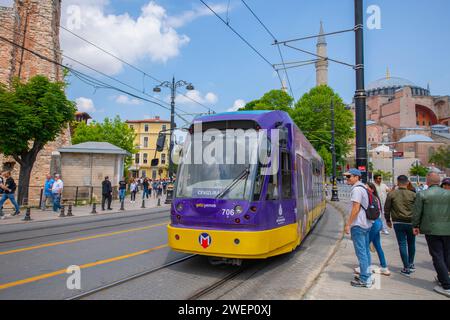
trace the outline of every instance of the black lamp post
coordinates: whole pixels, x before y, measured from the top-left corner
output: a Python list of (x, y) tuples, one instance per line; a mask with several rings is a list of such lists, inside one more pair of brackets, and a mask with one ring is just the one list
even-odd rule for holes
[(192, 84), (182, 80), (175, 82), (175, 78), (173, 77), (172, 81), (165, 81), (160, 84), (153, 89), (154, 92), (161, 92), (161, 87), (166, 87), (171, 89), (171, 119), (170, 136), (169, 159), (169, 176), (170, 180), (173, 180), (173, 163), (172, 159), (173, 143), (173, 132), (175, 128), (175, 123), (174, 119), (175, 115), (175, 104), (176, 90), (178, 87), (185, 86), (187, 90), (194, 90), (194, 86)]

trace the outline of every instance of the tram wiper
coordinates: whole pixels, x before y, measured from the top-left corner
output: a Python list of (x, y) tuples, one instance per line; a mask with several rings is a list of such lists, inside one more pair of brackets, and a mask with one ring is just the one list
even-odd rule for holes
[(233, 180), (226, 188), (215, 197), (217, 199), (222, 197), (232, 189), (242, 178), (246, 177), (246, 179), (247, 179), (250, 172), (250, 167), (248, 164), (241, 173), (235, 178)]

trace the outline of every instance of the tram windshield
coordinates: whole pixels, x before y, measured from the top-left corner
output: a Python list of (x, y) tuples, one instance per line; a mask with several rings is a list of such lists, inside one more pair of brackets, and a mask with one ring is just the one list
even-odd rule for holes
[(194, 134), (188, 135), (183, 148), (180, 167), (178, 171), (176, 197), (183, 198), (209, 198), (232, 199), (250, 199), (252, 192), (257, 166), (258, 156), (258, 139), (256, 135), (242, 133), (237, 135), (235, 130), (221, 130), (208, 130), (201, 135)]

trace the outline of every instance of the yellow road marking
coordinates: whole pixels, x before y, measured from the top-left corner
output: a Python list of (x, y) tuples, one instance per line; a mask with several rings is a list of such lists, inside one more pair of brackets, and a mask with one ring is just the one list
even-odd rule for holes
[[(80, 269), (84, 269), (100, 265), (133, 257), (154, 251), (167, 247), (168, 247), (168, 244), (164, 244), (156, 247), (136, 252), (125, 255), (115, 257), (86, 264), (80, 266), (79, 265)], [(12, 287), (45, 279), (57, 276), (66, 273), (66, 269), (61, 269), (56, 271), (49, 273), (36, 276), (16, 281), (7, 283), (0, 285), (0, 290), (6, 289)]]
[(135, 228), (131, 229), (118, 231), (110, 233), (103, 234), (99, 234), (91, 236), (56, 242), (39, 245), (12, 250), (0, 252), (0, 256), (14, 253), (27, 251), (54, 246), (82, 241), (94, 239), (111, 236), (125, 233), (138, 231), (150, 229), (154, 227), (160, 226), (167, 225), (168, 222), (163, 222), (165, 223), (156, 224), (144, 227)]

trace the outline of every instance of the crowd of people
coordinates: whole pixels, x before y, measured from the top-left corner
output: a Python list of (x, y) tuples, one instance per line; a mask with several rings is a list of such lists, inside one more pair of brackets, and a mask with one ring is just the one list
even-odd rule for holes
[[(160, 197), (166, 193), (168, 185), (175, 182), (175, 179), (149, 179), (145, 177), (139, 178), (133, 178), (127, 179), (123, 176), (118, 185), (118, 195), (120, 201), (124, 201), (128, 190), (130, 195), (130, 202), (135, 203), (137, 194), (142, 190), (142, 199), (147, 199)], [(55, 173), (55, 175), (47, 174), (42, 191), (42, 196), (40, 204), (42, 212), (46, 210), (49, 204), (55, 213), (61, 209), (61, 202), (64, 188), (64, 184), (60, 174)], [(20, 215), (20, 208), (15, 198), (15, 194), (17, 186), (9, 171), (0, 172), (0, 219), (5, 219), (6, 217), (3, 212), (3, 205), (6, 200), (10, 200), (15, 210), (10, 216)], [(102, 196), (102, 200), (101, 205), (103, 210), (112, 210), (111, 206), (113, 197), (113, 187), (107, 175), (102, 182), (101, 190)]]
[[(361, 182), (361, 172), (357, 169), (351, 169), (343, 175), (351, 187), (351, 211), (345, 226), (345, 234), (351, 234), (355, 252), (359, 265), (355, 270), (355, 276), (351, 283), (353, 287), (371, 288), (374, 283), (373, 272), (378, 272), (386, 276), (392, 275), (382, 247), (380, 233), (389, 234), (388, 229), (393, 229), (396, 237), (403, 266), (399, 273), (409, 278), (416, 270), (414, 262), (416, 250), (415, 241), (418, 234), (424, 234), (436, 273), (434, 292), (435, 291), (450, 298), (450, 178), (446, 178), (441, 182), (438, 173), (429, 173), (426, 178), (427, 187), (417, 191), (406, 176), (402, 175), (397, 177), (397, 184), (391, 191), (382, 181), (382, 177), (378, 175), (374, 176), (375, 183), (370, 182), (366, 184)], [(371, 264), (371, 251), (376, 251), (379, 259), (381, 268), (377, 269)]]

